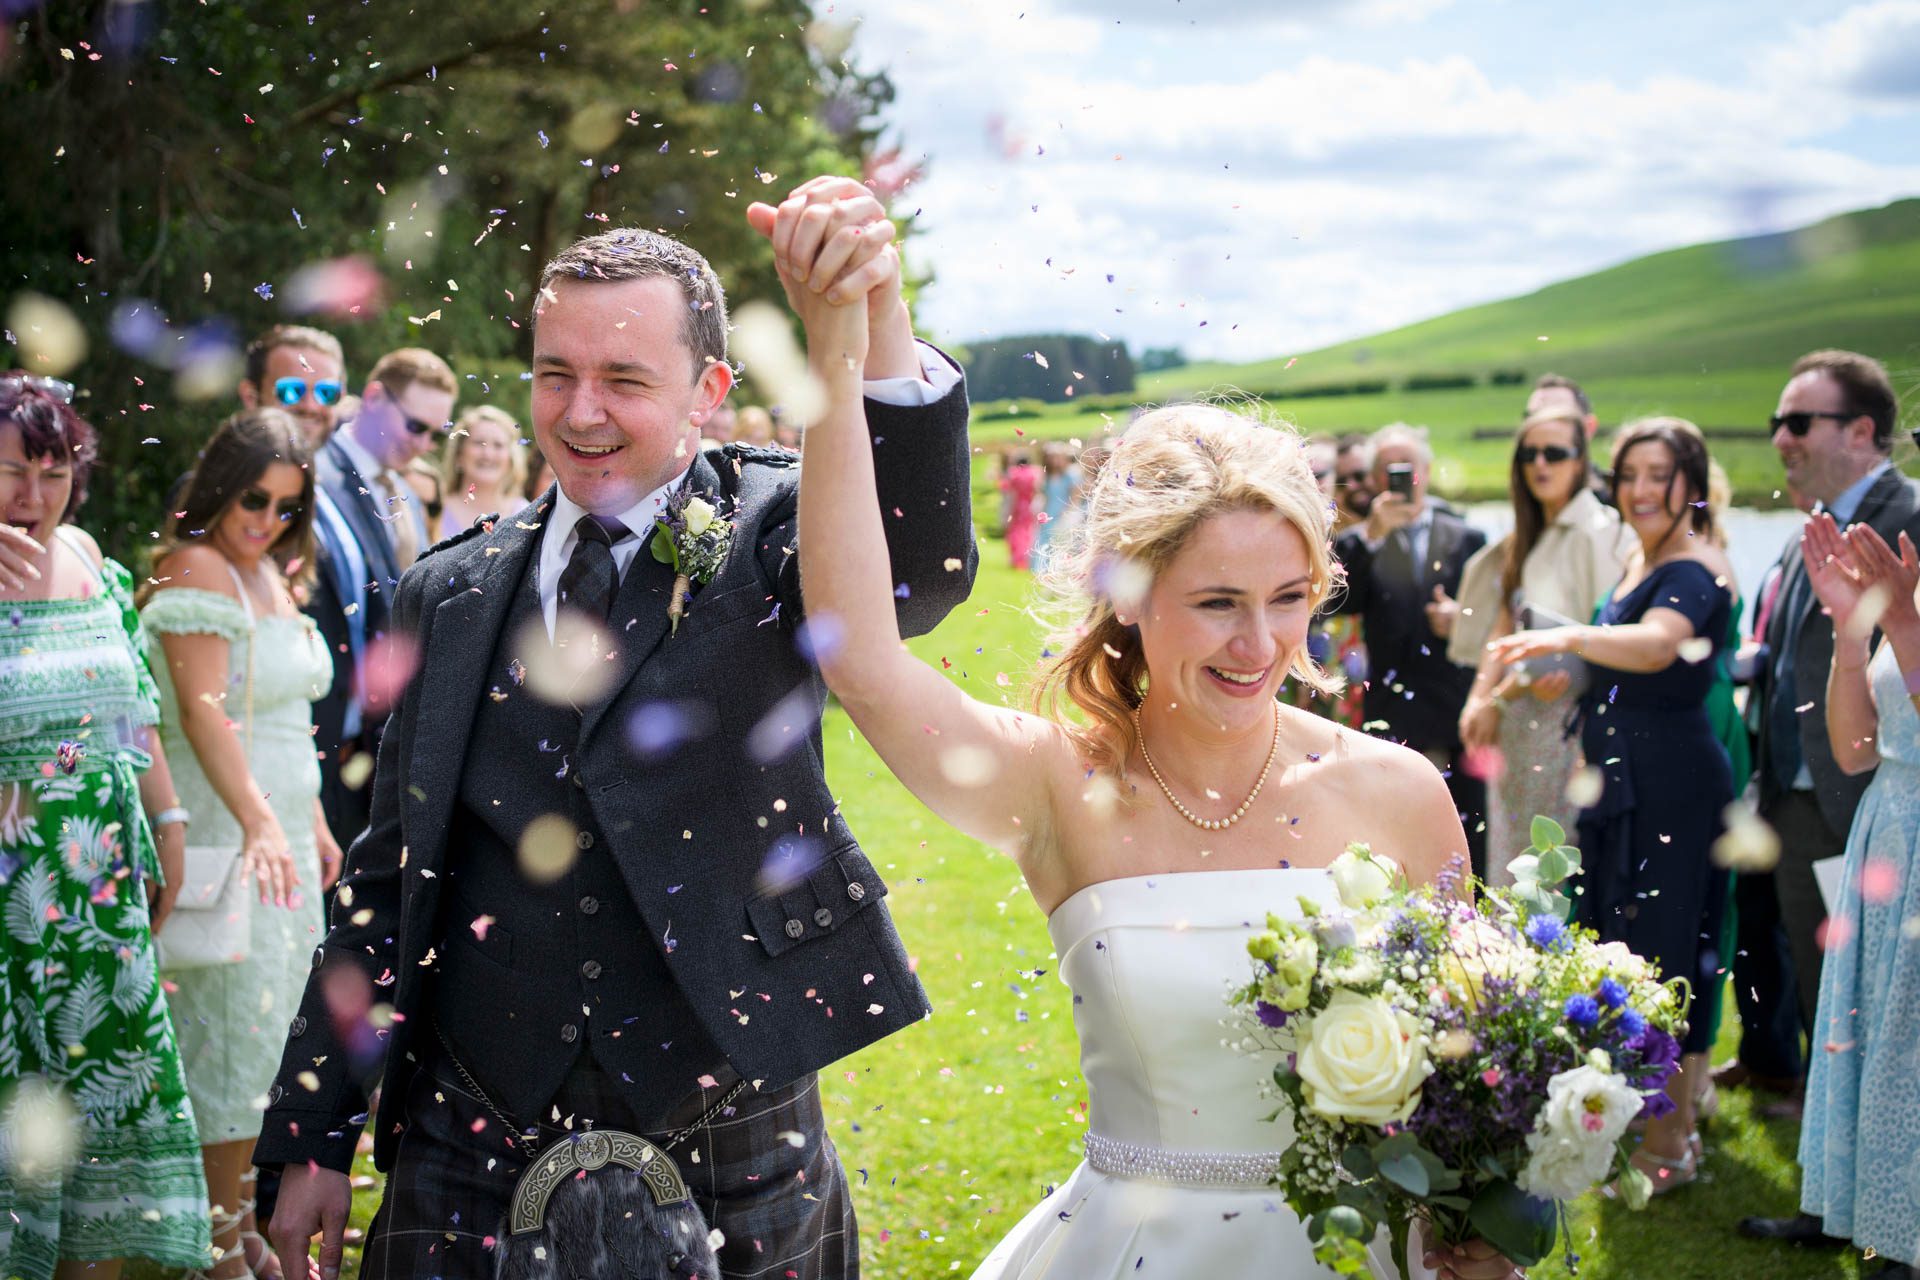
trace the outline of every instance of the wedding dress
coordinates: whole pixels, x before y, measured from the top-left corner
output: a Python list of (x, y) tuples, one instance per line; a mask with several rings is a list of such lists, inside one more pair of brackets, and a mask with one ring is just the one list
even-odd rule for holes
[[(1262, 869), (1131, 876), (1086, 886), (1062, 902), (1047, 919), (1062, 978), (1074, 993), (1074, 1015), (1089, 1098), (1088, 1158), (1005, 1237), (974, 1274), (974, 1280), (1145, 1280), (1150, 1277), (1301, 1279), (1332, 1274), (1315, 1262), (1304, 1226), (1268, 1180), (1293, 1131), (1285, 1119), (1269, 1120), (1284, 1104), (1271, 1088), (1272, 1057), (1236, 1051), (1227, 994), (1252, 974), (1244, 943), (1269, 912), (1298, 919), (1300, 897), (1337, 906), (1332, 880), (1323, 869)], [(1374, 1275), (1397, 1276), (1383, 1235), (1372, 1248)]]

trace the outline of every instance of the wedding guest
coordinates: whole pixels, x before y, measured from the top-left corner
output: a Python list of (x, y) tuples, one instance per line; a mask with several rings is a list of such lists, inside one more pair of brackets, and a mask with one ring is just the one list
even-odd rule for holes
[(800, 427), (791, 414), (782, 414), (777, 407), (772, 411), (775, 425), (774, 445), (784, 450), (797, 453), (801, 447), (801, 432)]
[[(1772, 873), (1741, 875), (1736, 884), (1740, 945), (1749, 982), (1743, 992), (1743, 1056), (1738, 1070), (1721, 1076), (1722, 1086), (1741, 1083), (1750, 1072), (1799, 1088), (1799, 1036), (1784, 1034), (1795, 1022), (1812, 1037), (1822, 958), (1818, 937), (1825, 912), (1812, 869), (1814, 862), (1843, 853), (1849, 826), (1872, 774), (1849, 775), (1838, 766), (1825, 727), (1825, 697), (1835, 632), (1806, 579), (1796, 536), (1782, 551), (1778, 584), (1762, 638), (1767, 648), (1748, 704), (1758, 737), (1755, 749), (1760, 815), (1781, 837), (1780, 861)], [(1899, 402), (1882, 364), (1857, 352), (1812, 352), (1795, 363), (1772, 418), (1773, 444), (1783, 463), (1787, 485), (1813, 501), (1844, 527), (1864, 522), (1890, 543), (1903, 531), (1920, 539), (1920, 484), (1901, 475), (1890, 460)], [(1793, 963), (1791, 973), (1766, 972), (1777, 921)]]
[(1350, 433), (1337, 438), (1334, 478), (1335, 519), (1334, 531), (1335, 537), (1367, 518), (1372, 500), (1371, 476), (1373, 459), (1370, 437), (1363, 433)]
[(186, 1075), (199, 1131), (216, 1246), (223, 1252), (214, 1276), (244, 1276), (270, 1265), (269, 1252), (254, 1223), (251, 1150), (261, 1127), (261, 1099), (275, 1072), (286, 1024), (295, 1014), (322, 922), (319, 895), (339, 874), (341, 855), (321, 810), (310, 703), (328, 690), (333, 667), (311, 619), (299, 612), (279, 560), (302, 562), (309, 554), (315, 488), (307, 445), (294, 420), (277, 408), (246, 410), (223, 423), (200, 455), (179, 510), (170, 517), (141, 600), (140, 621), (159, 642), (161, 660), (155, 664), (165, 743), (182, 803), (195, 815), (195, 843), (234, 848), (259, 900), (233, 926), (242, 961), (168, 971)]
[(1467, 770), (1458, 725), (1475, 671), (1448, 658), (1443, 630), (1450, 618), (1437, 603), (1457, 593), (1466, 562), (1485, 545), (1486, 537), (1453, 512), (1439, 509), (1427, 494), (1433, 455), (1423, 429), (1393, 423), (1372, 435), (1371, 499), (1367, 519), (1335, 540), (1335, 552), (1346, 572), (1346, 591), (1335, 598), (1335, 611), (1359, 617), (1369, 671), (1363, 698), (1366, 731), (1414, 748), (1442, 771), (1464, 822), (1475, 874), (1485, 873), (1485, 783)]
[(1914, 1280), (1920, 1271), (1920, 1119), (1913, 1100), (1915, 1046), (1920, 1045), (1920, 901), (1920, 608), (1920, 557), (1910, 536), (1902, 532), (1898, 555), (1868, 524), (1856, 524), (1843, 535), (1831, 514), (1814, 516), (1802, 545), (1804, 570), (1812, 589), (1831, 617), (1836, 636), (1827, 689), (1826, 720), (1837, 766), (1850, 775), (1874, 772), (1849, 831), (1839, 894), (1830, 920), (1812, 1037), (1825, 1051), (1813, 1054), (1799, 1148), (1802, 1212), (1819, 1220), (1825, 1232), (1881, 1257), (1873, 1276)]
[(998, 482), (1004, 497), (1006, 541), (1010, 565), (1016, 570), (1025, 571), (1031, 567), (1031, 555), (1038, 528), (1041, 474), (1027, 450), (1017, 449), (1009, 454), (1007, 468)]
[[(1582, 749), (1587, 762), (1601, 771), (1600, 796), (1579, 815), (1577, 843), (1584, 859), (1574, 918), (1658, 965), (1665, 978), (1685, 978), (1696, 991), (1724, 977), (1717, 946), (1725, 903), (1725, 878), (1709, 855), (1733, 796), (1731, 769), (1706, 709), (1719, 655), (1729, 638), (1734, 594), (1732, 568), (1713, 538), (1708, 452), (1698, 429), (1678, 419), (1648, 418), (1623, 426), (1612, 449), (1614, 505), (1639, 542), (1594, 623), (1514, 633), (1489, 643), (1490, 660), (1506, 665), (1554, 654), (1574, 654), (1594, 669), (1582, 703)], [(1671, 1113), (1650, 1119), (1634, 1161), (1662, 1194), (1697, 1178), (1699, 1153), (1694, 1114), (1694, 1078), (1706, 1066), (1709, 1024), (1695, 1016), (1683, 1044), (1682, 1068), (1668, 1083)]]
[(425, 526), (426, 537), (425, 546), (431, 546), (441, 540), (441, 521), (444, 507), (441, 467), (427, 457), (416, 457), (408, 461), (404, 474), (408, 484), (418, 499)]
[(444, 475), (445, 499), (441, 519), (440, 537), (449, 537), (471, 526), (482, 515), (511, 516), (527, 506), (527, 447), (523, 444), (520, 426), (508, 413), (490, 404), (467, 409), (457, 420), (447, 454)]
[[(1523, 420), (1552, 412), (1564, 413), (1578, 421), (1591, 453), (1591, 444), (1598, 430), (1599, 422), (1590, 397), (1581, 385), (1570, 377), (1548, 372), (1537, 379), (1525, 405)], [(1602, 469), (1590, 465), (1589, 487), (1603, 505), (1612, 502), (1608, 478)]]
[(459, 388), (451, 368), (437, 355), (421, 348), (403, 348), (382, 356), (368, 375), (358, 412), (344, 422), (314, 460), (321, 482), (353, 524), (371, 566), (378, 591), (390, 592), (402, 573), (430, 543), (423, 505), (405, 475), (410, 460), (426, 457), (447, 436)]
[(772, 415), (762, 406), (750, 405), (738, 410), (732, 438), (733, 442), (754, 447), (772, 447), (775, 443), (775, 427)]
[(1530, 825), (1534, 815), (1550, 816), (1571, 832), (1580, 808), (1568, 794), (1568, 785), (1580, 763), (1580, 744), (1566, 729), (1579, 696), (1567, 667), (1534, 673), (1493, 662), (1486, 643), (1520, 629), (1517, 620), (1528, 610), (1544, 610), (1556, 618), (1584, 624), (1619, 577), (1635, 540), (1614, 510), (1597, 501), (1589, 487), (1588, 436), (1580, 418), (1565, 410), (1549, 410), (1524, 422), (1516, 433), (1508, 480), (1514, 523), (1513, 532), (1475, 554), (1463, 571), (1448, 657), (1478, 670), (1460, 718), (1459, 733), (1467, 749), (1497, 753), (1488, 793), (1487, 872), (1491, 885), (1511, 884), (1507, 863), (1531, 844)]
[[(72, 409), (72, 385), (15, 371), (0, 377), (0, 527), (18, 558), (0, 579), (0, 610), (12, 619), (0, 632), (0, 911), (7, 923), (0, 991), (6, 1022), (0, 1037), (0, 1129), (7, 1133), (8, 1162), (0, 1174), (0, 1274), (34, 1280), (91, 1273), (117, 1275), (121, 1259), (144, 1256), (170, 1267), (204, 1267), (211, 1258), (199, 1144), (175, 1032), (157, 970), (153, 934), (163, 928), (181, 887), (187, 811), (180, 803), (155, 726), (160, 714), (128, 572), (70, 521), (84, 500), (95, 453), (95, 431)], [(74, 1164), (34, 1169), (17, 1159), (25, 1131), (66, 1113)]]
[(1079, 464), (1072, 448), (1063, 442), (1054, 441), (1042, 446), (1042, 480), (1040, 494), (1043, 516), (1035, 532), (1031, 560), (1033, 571), (1044, 572), (1055, 543), (1064, 545), (1076, 526), (1080, 512), (1079, 500), (1083, 479)]

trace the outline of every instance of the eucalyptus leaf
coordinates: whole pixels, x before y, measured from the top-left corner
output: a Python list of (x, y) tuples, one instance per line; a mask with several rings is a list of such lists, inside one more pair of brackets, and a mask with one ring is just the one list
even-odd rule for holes
[(1552, 1252), (1557, 1238), (1558, 1218), (1552, 1202), (1528, 1196), (1510, 1181), (1503, 1180), (1486, 1185), (1474, 1199), (1468, 1211), (1468, 1222), (1480, 1236), (1518, 1267), (1532, 1267)]
[(1395, 1155), (1378, 1163), (1380, 1175), (1415, 1198), (1423, 1198), (1431, 1192), (1431, 1182), (1427, 1168), (1415, 1154)]
[(1532, 818), (1530, 833), (1533, 845), (1542, 851), (1564, 844), (1566, 840), (1565, 828), (1553, 818), (1543, 815), (1537, 815)]
[(1558, 847), (1545, 849), (1539, 856), (1538, 869), (1538, 878), (1542, 886), (1554, 886), (1566, 879), (1571, 870), (1567, 860)]

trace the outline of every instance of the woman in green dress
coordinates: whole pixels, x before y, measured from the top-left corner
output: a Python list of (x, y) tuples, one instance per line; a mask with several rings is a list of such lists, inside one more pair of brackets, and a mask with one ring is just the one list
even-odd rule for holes
[(139, 1255), (176, 1267), (204, 1267), (210, 1259), (208, 1219), (198, 1137), (152, 943), (180, 882), (185, 822), (155, 729), (159, 709), (126, 569), (103, 556), (89, 535), (66, 523), (83, 498), (94, 433), (71, 409), (70, 385), (17, 373), (0, 379), (0, 1275), (40, 1280), (56, 1276), (116, 1277), (123, 1259)]

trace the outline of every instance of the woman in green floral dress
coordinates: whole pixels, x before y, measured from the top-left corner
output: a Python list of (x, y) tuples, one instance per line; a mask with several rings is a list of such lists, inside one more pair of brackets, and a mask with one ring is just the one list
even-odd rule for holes
[(208, 1217), (195, 1122), (158, 973), (151, 931), (163, 921), (175, 891), (160, 884), (178, 885), (185, 827), (154, 727), (159, 710), (126, 569), (102, 556), (90, 537), (64, 522), (82, 500), (93, 432), (70, 408), (71, 387), (15, 374), (0, 378), (0, 1275), (38, 1280), (60, 1275), (114, 1278), (126, 1257), (141, 1256), (179, 1267), (205, 1266), (210, 1258)]

